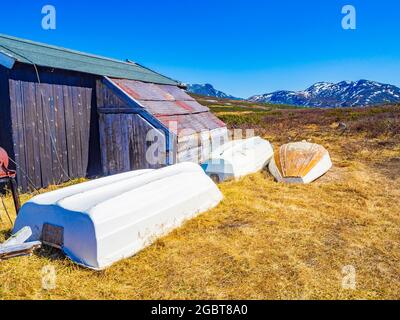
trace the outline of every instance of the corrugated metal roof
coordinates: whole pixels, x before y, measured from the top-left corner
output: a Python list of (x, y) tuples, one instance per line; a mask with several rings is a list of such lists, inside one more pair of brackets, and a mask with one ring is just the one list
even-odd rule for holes
[(205, 113), (193, 114), (176, 115), (168, 116), (157, 116), (158, 120), (161, 122), (172, 131), (179, 136), (183, 135), (192, 134), (189, 132), (184, 132), (184, 130), (192, 130), (195, 132), (199, 132), (221, 128), (226, 126), (223, 122), (216, 117), (210, 112), (203, 112)]
[(133, 99), (139, 103), (145, 110), (153, 115), (168, 128), (178, 135), (185, 129), (190, 129), (199, 132), (223, 127), (227, 126), (224, 123), (211, 113), (207, 107), (201, 105), (183, 90), (175, 86), (145, 83), (138, 81), (119, 79), (111, 79), (111, 81)]
[(67, 49), (17, 38), (0, 34), (0, 52), (20, 62), (30, 64), (35, 64), (39, 66), (69, 70), (110, 77), (137, 80), (153, 83), (175, 85), (179, 85), (178, 82), (139, 65), (135, 63), (130, 63), (104, 57), (89, 54)]

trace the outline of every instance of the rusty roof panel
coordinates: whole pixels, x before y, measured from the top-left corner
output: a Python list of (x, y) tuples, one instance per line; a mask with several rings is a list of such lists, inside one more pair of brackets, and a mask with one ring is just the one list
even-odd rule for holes
[(169, 93), (173, 96), (174, 96), (176, 100), (185, 101), (194, 101), (196, 100), (189, 95), (182, 89), (178, 88), (180, 87), (169, 85), (156, 85), (159, 87), (164, 91), (168, 92)]
[(147, 111), (156, 116), (163, 115), (171, 115), (186, 114), (189, 112), (188, 111), (178, 106), (175, 101), (143, 101), (139, 100), (140, 103)]
[(224, 123), (211, 113), (207, 107), (203, 106), (191, 97), (183, 90), (175, 86), (167, 85), (159, 85), (132, 80), (120, 79), (112, 79), (113, 82), (128, 95), (139, 103), (145, 110), (153, 115), (174, 133), (180, 135), (190, 134), (190, 132), (184, 132), (185, 129), (189, 129), (193, 132), (198, 132), (226, 127)]
[(121, 79), (113, 79), (112, 81), (116, 84), (135, 99), (143, 100), (166, 101), (164, 100), (173, 101), (176, 99), (172, 95), (167, 92), (163, 91), (160, 87), (154, 84), (131, 80)]
[(130, 80), (122, 79), (113, 79), (112, 81), (125, 91), (130, 92), (135, 99), (155, 101), (195, 101), (192, 97), (188, 95), (185, 91), (176, 86), (166, 85), (159, 85), (151, 83), (146, 83), (139, 81)]
[(209, 110), (208, 108), (201, 105), (195, 101), (155, 101), (137, 100), (147, 111), (156, 116), (161, 115), (175, 115), (193, 113), (208, 112)]
[(205, 113), (195, 114), (178, 115), (170, 116), (158, 116), (157, 118), (167, 127), (173, 132), (178, 135), (187, 135), (191, 133), (189, 131), (185, 132), (182, 130), (190, 130), (196, 132), (211, 130), (227, 126), (215, 116), (209, 112), (203, 112)]

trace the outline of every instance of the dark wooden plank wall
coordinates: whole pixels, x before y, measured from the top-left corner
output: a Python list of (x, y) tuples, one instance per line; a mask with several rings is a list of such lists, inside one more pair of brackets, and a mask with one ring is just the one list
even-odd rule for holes
[(71, 87), (63, 85), (27, 82), (15, 80), (9, 80), (11, 102), (10, 106), (13, 120), (12, 125), (15, 159), (18, 164), (17, 173), (22, 189), (27, 190), (30, 182), (37, 188), (68, 181), (71, 178), (85, 177), (88, 165), (91, 99), (91, 88)]
[[(5, 67), (0, 66), (0, 146), (7, 151), (10, 157), (13, 157), (13, 148), (11, 128), (10, 100), (9, 95), (9, 87), (8, 83), (9, 73), (8, 69), (4, 68)], [(14, 168), (13, 164), (11, 164), (11, 167)]]
[(101, 167), (95, 87), (96, 77), (85, 74), (67, 71), (41, 68), (39, 70), (40, 82), (32, 65), (17, 64), (9, 73), (9, 91), (8, 96), (10, 101), (9, 108), (12, 127), (8, 130), (12, 133), (11, 140), (13, 144), (12, 156), (18, 164), (17, 169), (17, 181), (23, 192), (32, 189), (32, 184), (37, 188), (45, 187), (51, 184), (58, 184), (75, 178), (101, 175)]
[[(132, 110), (116, 95), (106, 86), (100, 81), (98, 81), (96, 90), (97, 94), (97, 103), (99, 114), (99, 122), (100, 140), (103, 170), (103, 174), (108, 175), (139, 169), (158, 168), (163, 166), (165, 154), (165, 135), (162, 131), (155, 128), (146, 120), (141, 116)], [(149, 150), (152, 141), (147, 141), (149, 130), (152, 130), (154, 141), (160, 141), (161, 148), (154, 153)]]

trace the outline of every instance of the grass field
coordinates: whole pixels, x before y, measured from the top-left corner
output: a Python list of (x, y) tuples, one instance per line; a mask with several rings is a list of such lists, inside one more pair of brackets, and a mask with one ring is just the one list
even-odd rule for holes
[[(0, 299), (400, 299), (400, 106), (393, 106), (359, 109), (299, 109), (219, 100), (208, 104), (212, 110), (232, 128), (254, 128), (258, 134), (268, 139), (277, 147), (283, 143), (305, 139), (324, 145), (330, 152), (334, 165), (331, 171), (315, 183), (308, 185), (287, 185), (276, 183), (267, 171), (233, 181), (219, 184), (225, 198), (218, 207), (186, 223), (180, 228), (132, 258), (120, 262), (102, 272), (94, 272), (76, 266), (55, 251), (43, 250), (32, 256), (0, 262)], [(55, 266), (57, 274), (56, 290), (44, 291), (41, 285), (41, 269), (47, 265)], [(342, 268), (348, 265), (354, 266), (356, 273), (356, 290), (342, 289)], [(10, 225), (4, 220), (1, 225), (0, 242), (9, 234)], [(340, 121), (346, 124), (347, 130), (338, 129)], [(23, 202), (31, 195), (23, 195)], [(9, 197), (7, 202), (11, 210), (11, 202)]]

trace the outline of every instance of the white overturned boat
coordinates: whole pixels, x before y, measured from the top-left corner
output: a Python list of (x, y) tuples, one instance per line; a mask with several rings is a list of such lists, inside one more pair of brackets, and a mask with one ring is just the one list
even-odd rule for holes
[(107, 177), (68, 187), (34, 197), (22, 207), (15, 224), (14, 233), (27, 226), (31, 228), (33, 233), (29, 240), (33, 241), (42, 240), (43, 244), (48, 244), (61, 248), (69, 258), (81, 265), (98, 270), (106, 268), (116, 261), (133, 255), (150, 244), (158, 237), (179, 226), (186, 220), (217, 205), (222, 200), (222, 195), (218, 188), (197, 164), (189, 163), (183, 163), (156, 170), (140, 170)]
[(237, 179), (244, 176), (261, 170), (266, 167), (273, 156), (273, 148), (269, 142), (259, 137), (253, 137), (253, 138), (242, 140), (234, 140), (227, 143), (213, 151), (209, 160), (208, 160), (201, 165), (205, 171), (214, 181), (221, 182), (228, 179)]
[(282, 145), (269, 164), (269, 170), (278, 182), (307, 184), (312, 182), (323, 175), (332, 167), (332, 163), (328, 151), (320, 145), (306, 142), (298, 142)]
[(35, 249), (41, 248), (41, 242), (37, 241), (28, 243), (24, 242), (32, 236), (32, 232), (29, 227), (25, 227), (11, 237), (6, 241), (4, 243), (0, 243), (0, 261), (26, 255), (31, 255)]

